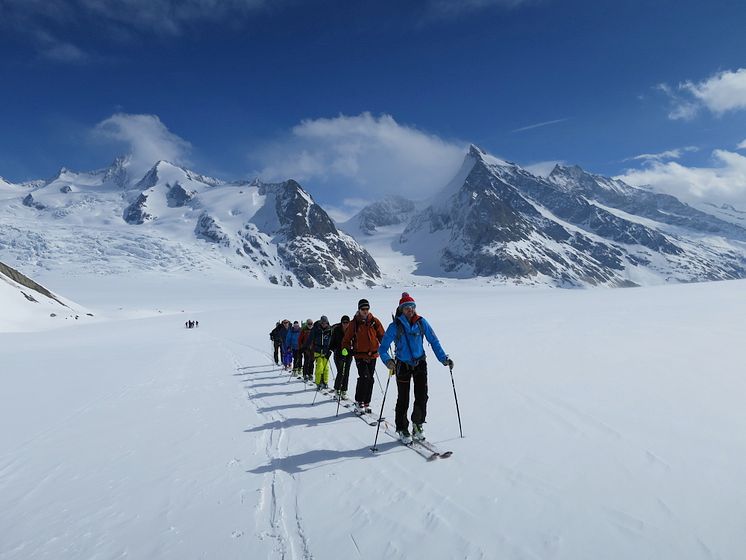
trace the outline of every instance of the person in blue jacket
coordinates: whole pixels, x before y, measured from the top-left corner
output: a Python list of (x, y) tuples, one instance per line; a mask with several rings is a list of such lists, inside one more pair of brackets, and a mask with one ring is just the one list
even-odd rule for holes
[(285, 341), (285, 347), (289, 348), (293, 356), (293, 373), (300, 378), (302, 366), (302, 352), (299, 346), (299, 339), (301, 331), (300, 325), (298, 321), (294, 321), (292, 328), (288, 329)]
[[(403, 443), (410, 443), (413, 436), (416, 441), (425, 439), (423, 425), (426, 419), (428, 394), (426, 357), (424, 347), (424, 338), (428, 340), (438, 360), (444, 365), (453, 367), (453, 362), (443, 349), (433, 329), (425, 319), (417, 314), (415, 300), (405, 291), (401, 297), (394, 321), (389, 325), (381, 342), (379, 350), (380, 358), (389, 370), (393, 370), (396, 375), (398, 394), (395, 410), (396, 431)], [(409, 435), (407, 414), (410, 396), (410, 379), (414, 382), (414, 403), (411, 418), (413, 425), (413, 434)], [(395, 343), (395, 360), (391, 357), (389, 350), (392, 343)]]

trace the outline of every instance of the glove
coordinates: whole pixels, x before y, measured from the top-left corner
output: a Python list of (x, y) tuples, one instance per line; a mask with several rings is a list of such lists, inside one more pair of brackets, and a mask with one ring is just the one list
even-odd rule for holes
[(328, 360), (329, 359), (331, 355), (331, 351), (328, 350), (323, 353), (324, 357)]
[(341, 352), (342, 356), (346, 357), (349, 353), (347, 349), (348, 348), (343, 348)]
[(442, 362), (444, 366), (449, 366), (447, 367), (453, 368), (454, 364), (453, 360), (449, 358), (447, 358)]
[(386, 363), (386, 367), (390, 370), (396, 369), (395, 368), (395, 361), (391, 359), (389, 359)]

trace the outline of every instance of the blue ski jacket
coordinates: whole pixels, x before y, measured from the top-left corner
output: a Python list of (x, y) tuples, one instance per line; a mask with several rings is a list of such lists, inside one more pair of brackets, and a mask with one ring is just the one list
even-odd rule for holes
[(430, 344), (438, 360), (442, 362), (448, 358), (432, 328), (423, 317), (417, 316), (414, 324), (410, 324), (404, 315), (400, 315), (388, 327), (380, 344), (379, 353), (381, 359), (385, 365), (391, 358), (389, 351), (391, 344), (395, 342), (395, 355), (396, 359), (412, 366), (425, 357), (424, 342), (425, 337)]
[(285, 346), (295, 351), (299, 349), (299, 339), (301, 331), (299, 327), (298, 329), (290, 328), (287, 333), (285, 340)]

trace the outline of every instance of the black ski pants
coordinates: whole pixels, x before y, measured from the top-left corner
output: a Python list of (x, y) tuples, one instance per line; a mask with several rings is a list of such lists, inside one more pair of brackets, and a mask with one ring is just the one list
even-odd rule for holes
[(282, 355), (281, 344), (280, 342), (275, 340), (274, 343), (274, 358), (275, 364), (280, 364), (282, 360)]
[(293, 370), (302, 370), (303, 354), (301, 349), (294, 349), (293, 352)]
[(309, 379), (313, 379), (314, 369), (314, 354), (312, 350), (308, 348), (303, 350), (303, 374), (304, 378)]
[(411, 366), (402, 362), (397, 362), (397, 370), (396, 375), (398, 395), (395, 410), (395, 422), (397, 431), (408, 430), (409, 423), (407, 417), (410, 398), (410, 380), (414, 381), (414, 404), (411, 419), (414, 424), (421, 424), (425, 422), (426, 418), (428, 396), (427, 373), (427, 362), (423, 359), (417, 365)]
[(346, 356), (342, 356), (341, 351), (334, 351), (334, 362), (336, 370), (336, 376), (334, 386), (335, 390), (347, 391), (348, 389), (349, 374), (353, 357), (351, 353)]
[(376, 358), (369, 359), (365, 358), (355, 358), (358, 375), (355, 394), (355, 401), (361, 403), (370, 404), (371, 400), (374, 382), (374, 377)]

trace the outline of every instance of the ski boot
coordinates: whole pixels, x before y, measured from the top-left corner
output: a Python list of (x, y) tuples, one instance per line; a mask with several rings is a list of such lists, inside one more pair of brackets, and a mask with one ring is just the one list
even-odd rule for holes
[(423, 424), (413, 424), (412, 436), (415, 441), (421, 441), (425, 439)]
[(400, 442), (404, 444), (404, 445), (408, 445), (412, 443), (412, 437), (407, 429), (402, 430), (396, 432), (399, 437)]

